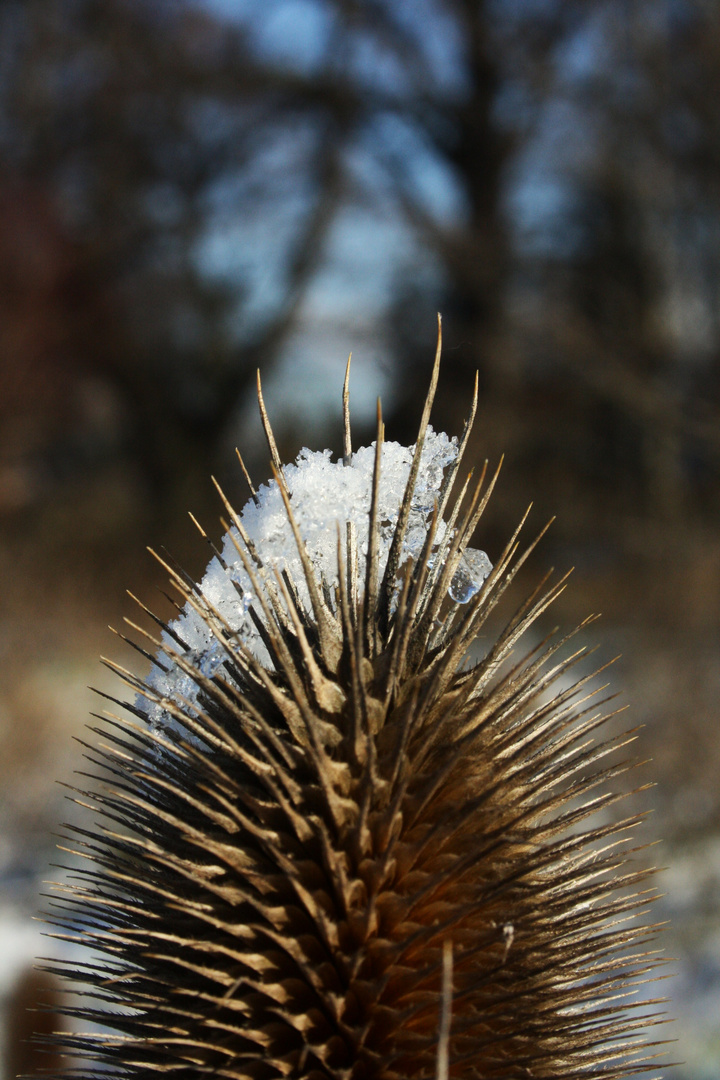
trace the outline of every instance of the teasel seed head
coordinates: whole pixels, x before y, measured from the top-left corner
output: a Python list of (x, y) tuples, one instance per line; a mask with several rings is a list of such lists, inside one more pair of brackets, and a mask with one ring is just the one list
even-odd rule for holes
[(74, 796), (100, 816), (96, 824), (71, 830), (85, 868), (73, 869), (53, 912), (58, 937), (83, 944), (88, 959), (51, 965), (85, 988), (67, 1012), (101, 1029), (57, 1037), (84, 1077), (352, 1080), (412, 1080), (431, 1077), (522, 1078), (622, 1077), (647, 1069), (659, 1015), (638, 990), (661, 962), (649, 943), (655, 928), (642, 921), (654, 892), (629, 851), (638, 816), (611, 817), (613, 779), (628, 766), (612, 757), (633, 738), (595, 739), (607, 718), (588, 677), (568, 677), (584, 650), (567, 650), (572, 633), (514, 657), (516, 643), (566, 586), (546, 577), (476, 660), (468, 651), (535, 544), (521, 552), (517, 529), (494, 564), (469, 546), (498, 474), (454, 493), (478, 398), (459, 442), (434, 433), (428, 423), (439, 368), (441, 337), (415, 447), (386, 444), (379, 408), (375, 447), (352, 454), (346, 375), (343, 459), (303, 452), (296, 468), (280, 461), (259, 387), (260, 406), (275, 476), (238, 515), (224, 496), (226, 537), (200, 585), (163, 559), (178, 597), (178, 617), (137, 646), (153, 661), (146, 679), (111, 664), (131, 689), (120, 716), (108, 711), (87, 755), (95, 767), (91, 788)]

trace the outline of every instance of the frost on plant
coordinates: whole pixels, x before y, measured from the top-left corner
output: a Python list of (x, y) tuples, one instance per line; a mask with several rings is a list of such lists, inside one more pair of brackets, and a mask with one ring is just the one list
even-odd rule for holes
[[(223, 538), (220, 556), (211, 559), (198, 590), (223, 618), (229, 629), (266, 666), (270, 659), (252, 615), (260, 612), (258, 598), (240, 552), (249, 556), (246, 539), (262, 556), (263, 567), (271, 582), (284, 571), (295, 584), (305, 607), (310, 605), (299, 553), (277, 481), (272, 480), (258, 489), (239, 514), (246, 540), (235, 526)], [(331, 451), (302, 450), (295, 463), (284, 466), (282, 471), (297, 525), (317, 577), (332, 589), (338, 582), (338, 525), (344, 533), (348, 523), (353, 527), (359, 560), (366, 559), (376, 443), (355, 451), (347, 465), (341, 459), (333, 461)], [(447, 468), (457, 460), (459, 451), (457, 438), (427, 427), (398, 566), (420, 557)], [(384, 572), (410, 473), (415, 446), (406, 447), (394, 442), (382, 443), (378, 499), (378, 567), (381, 578)], [(225, 648), (214, 638), (203, 615), (188, 604), (170, 629), (182, 642), (188, 659), (206, 676), (213, 676), (225, 659)], [(464, 605), (476, 594), (493, 567), (484, 551), (466, 548), (448, 590), (453, 600)], [(197, 701), (197, 681), (180, 669), (154, 665), (148, 682), (162, 696)], [(149, 711), (153, 725), (166, 724), (168, 719), (160, 703)], [(438, 520), (432, 549), (437, 549), (445, 538), (447, 523)], [(172, 647), (173, 634), (164, 633), (164, 642)]]

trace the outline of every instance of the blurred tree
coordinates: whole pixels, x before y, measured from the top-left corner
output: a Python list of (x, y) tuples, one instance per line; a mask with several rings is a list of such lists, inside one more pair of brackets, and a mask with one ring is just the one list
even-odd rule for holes
[(694, 514), (715, 521), (720, 507), (717, 488), (707, 487), (708, 472), (718, 475), (718, 394), (699, 395), (699, 386), (713, 383), (720, 343), (715, 300), (720, 282), (720, 262), (716, 240), (720, 219), (717, 146), (717, 69), (710, 58), (717, 52), (720, 27), (716, 6), (694, 3), (649, 4), (639, 1), (620, 9), (621, 19), (600, 8), (594, 17), (600, 62), (588, 69), (573, 93), (577, 112), (592, 123), (593, 150), (578, 157), (568, 175), (576, 190), (575, 220), (581, 241), (550, 277), (560, 280), (558, 304), (549, 333), (566, 371), (578, 372), (590, 402), (604, 403), (607, 423), (587, 472), (591, 483), (599, 477), (601, 489), (612, 483), (636, 512), (638, 503), (658, 519), (678, 524)]
[[(4, 42), (0, 96), (2, 168), (1, 240), (5, 276), (15, 283), (4, 293), (7, 306), (1, 362), (3, 379), (13, 382), (23, 368), (24, 404), (14, 394), (14, 412), (38, 413), (37, 389), (54, 404), (57, 421), (46, 432), (44, 468), (57, 456), (58, 425), (74, 408), (81, 435), (68, 423), (61, 439), (77, 444), (93, 425), (80, 412), (101, 384), (121, 418), (114, 449), (135, 459), (157, 494), (192, 470), (206, 474), (220, 435), (252, 376), (252, 352), (269, 357), (297, 303), (329, 215), (334, 166), (325, 131), (294, 134), (311, 147), (305, 167), (309, 195), (285, 247), (283, 271), (274, 281), (267, 316), (244, 328), (242, 355), (228, 330), (227, 316), (243, 304), (246, 288), (241, 275), (230, 289), (203, 271), (199, 250), (216, 187), (233, 180), (236, 172), (247, 174), (280, 137), (272, 128), (282, 120), (291, 128), (297, 114), (294, 88), (268, 80), (248, 54), (243, 33), (226, 28), (201, 11), (178, 3), (80, 2), (51, 5), (31, 0), (2, 5), (0, 39)], [(269, 198), (256, 167), (255, 194), (240, 201), (241, 212), (252, 217)], [(274, 190), (277, 207), (265, 220), (268, 230), (284, 215), (281, 190)], [(90, 457), (103, 450), (91, 440)]]
[[(462, 190), (471, 193), (481, 177), (495, 196), (482, 205), (481, 219), (491, 218), (501, 239), (492, 249), (478, 243), (470, 216), (447, 231), (423, 220), (424, 234), (441, 255), (444, 307), (469, 365), (495, 373), (484, 385), (490, 444), (508, 447), (530, 490), (562, 486), (577, 510), (573, 525), (585, 533), (600, 524), (602, 535), (632, 527), (639, 511), (679, 525), (693, 515), (715, 522), (720, 506), (717, 476), (719, 437), (717, 294), (720, 286), (718, 159), (718, 10), (713, 4), (632, 2), (550, 3), (473, 5), (470, 17), (484, 21), (484, 50), (494, 73), (488, 101), (494, 168), (468, 173), (467, 159), (451, 157)], [(402, 292), (416, 319), (395, 319), (406, 352), (417, 355), (417, 311), (428, 306), (428, 290), (422, 286)], [(472, 256), (484, 265), (489, 252), (497, 286), (489, 291), (472, 272)], [(489, 320), (484, 304), (488, 294), (494, 316)], [(481, 39), (466, 32), (467, 43)]]
[[(444, 310), (452, 356), (438, 420), (449, 424), (477, 366), (481, 373), (487, 446), (508, 448), (532, 486), (562, 483), (586, 526), (597, 514), (596, 491), (623, 513), (643, 505), (664, 518), (719, 509), (715, 493), (718, 323), (713, 304), (720, 277), (715, 237), (720, 230), (717, 166), (717, 11), (695, 0), (565, 3), (555, 0), (419, 0), (412, 8), (395, 0), (245, 0), (241, 3), (120, 0), (7, 1), (0, 11), (1, 242), (7, 280), (2, 376), (36, 413), (56, 397), (55, 424), (13, 422), (4, 440), (4, 505), (21, 505), (48, 479), (118, 453), (135, 466), (157, 510), (188, 498), (188, 478), (206, 476), (251, 386), (254, 368), (284, 358), (320, 311), (374, 324), (395, 373), (398, 434), (420, 383), (408, 371), (428, 362), (434, 309)], [(43, 273), (28, 273), (30, 232)]]

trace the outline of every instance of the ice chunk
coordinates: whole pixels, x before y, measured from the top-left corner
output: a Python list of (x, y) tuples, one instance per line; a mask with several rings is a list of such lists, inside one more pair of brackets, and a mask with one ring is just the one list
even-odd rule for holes
[[(354, 523), (360, 559), (367, 554), (375, 444), (355, 451), (349, 466), (333, 460), (330, 450), (315, 452), (303, 448), (295, 463), (282, 468), (293, 513), (315, 572), (332, 586), (337, 580), (337, 525), (344, 541), (347, 521)], [(222, 617), (226, 632), (234, 635), (266, 666), (271, 661), (248, 609), (261, 610), (255, 592), (237, 548), (244, 545), (235, 529), (223, 539), (221, 559), (213, 557), (200, 584), (198, 606), (202, 609), (203, 599)], [(272, 583), (284, 569), (295, 582), (301, 602), (310, 607), (302, 566), (279, 487), (274, 480), (258, 488), (256, 500), (249, 500), (239, 515), (242, 525), (262, 560), (262, 569), (253, 569), (259, 578)], [(427, 427), (400, 563), (420, 555), (439, 494), (446, 468), (458, 457), (457, 439)], [(378, 506), (379, 536), (378, 559), (380, 577), (384, 572), (410, 471), (415, 448), (388, 441), (382, 446)], [(188, 659), (205, 675), (212, 677), (223, 663), (224, 653), (208, 624), (192, 605), (187, 604), (171, 628), (186, 646)], [(448, 592), (458, 603), (466, 603), (478, 590), (492, 566), (484, 552), (466, 550)], [(149, 674), (149, 685), (163, 698), (183, 698), (192, 706), (197, 705), (199, 691), (192, 679), (173, 664), (166, 673), (167, 660), (160, 659)], [(166, 726), (170, 721), (166, 710), (158, 703), (148, 708), (152, 726)], [(441, 543), (446, 533), (446, 524), (438, 522), (435, 544)], [(173, 650), (179, 647), (170, 635), (166, 640)]]
[(463, 604), (468, 603), (479, 591), (492, 569), (492, 563), (484, 551), (467, 547), (463, 553), (459, 562), (458, 567), (451, 581), (448, 591), (450, 597), (458, 603)]
[[(331, 586), (337, 582), (337, 524), (344, 540), (346, 523), (354, 523), (360, 557), (366, 556), (375, 451), (375, 444), (356, 450), (348, 467), (333, 459), (330, 450), (315, 452), (303, 448), (295, 463), (284, 467), (283, 472), (290, 495), (291, 508), (314, 568)], [(270, 577), (285, 569), (296, 582), (301, 600), (309, 605), (300, 559), (278, 486), (274, 481), (258, 488), (258, 502), (250, 501), (239, 514), (244, 528), (255, 546)], [(400, 561), (420, 555), (446, 467), (458, 456), (457, 440), (428, 426), (411, 504), (412, 508)], [(378, 498), (379, 544), (379, 573), (383, 574), (416, 448), (386, 441), (382, 448)], [(269, 660), (257, 630), (246, 611), (255, 598), (250, 580), (243, 566), (231, 535), (225, 537), (222, 556), (243, 594), (245, 610), (233, 619), (231, 610), (240, 603), (238, 595), (229, 596), (225, 605), (217, 598), (222, 584), (216, 568), (209, 569), (201, 584), (202, 594), (212, 593), (213, 603), (263, 663)], [(446, 527), (440, 522), (436, 540), (441, 541)], [(230, 586), (224, 571), (226, 593)]]

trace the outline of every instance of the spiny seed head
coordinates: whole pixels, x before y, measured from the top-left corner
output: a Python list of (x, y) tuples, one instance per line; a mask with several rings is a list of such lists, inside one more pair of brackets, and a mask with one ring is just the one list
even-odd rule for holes
[[(95, 789), (77, 796), (100, 812), (100, 824), (72, 830), (87, 863), (59, 904), (60, 935), (91, 949), (87, 962), (65, 964), (65, 974), (84, 984), (86, 993), (67, 1012), (104, 1028), (61, 1040), (85, 1077), (174, 1078), (392, 1080), (438, 1077), (519, 1078), (621, 1077), (647, 1068), (649, 1017), (636, 1011), (632, 991), (659, 963), (646, 944), (652, 929), (636, 921), (651, 898), (644, 870), (632, 869), (625, 849), (637, 818), (613, 822), (602, 812), (618, 799), (606, 785), (624, 767), (605, 760), (626, 739), (598, 743), (592, 738), (605, 719), (582, 678), (570, 685), (566, 675), (581, 653), (565, 656), (553, 639), (520, 661), (507, 662), (519, 638), (561, 591), (564, 582), (543, 582), (478, 660), (467, 660), (471, 644), (524, 560), (515, 533), (492, 569), (468, 546), (496, 479), (451, 498), (473, 416), (458, 444), (434, 435), (427, 423), (437, 377), (437, 362), (416, 445), (401, 453), (384, 451), (381, 419), (359, 518), (323, 522), (336, 554), (330, 571), (317, 550), (296, 474), (281, 465), (260, 395), (276, 478), (238, 515), (225, 500), (229, 535), (201, 586), (170, 567), (182, 603), (179, 618), (150, 643), (155, 665), (146, 681), (118, 669), (137, 697), (121, 703), (132, 719), (105, 714), (102, 746), (88, 752), (100, 769)], [(383, 502), (383, 465), (404, 459), (403, 485), (392, 512)], [(422, 448), (453, 447), (431, 484)], [(346, 438), (342, 462), (327, 468), (354, 469), (345, 392)], [(273, 523), (263, 541), (257, 522), (266, 500)], [(283, 531), (292, 539), (284, 562), (272, 546)]]

